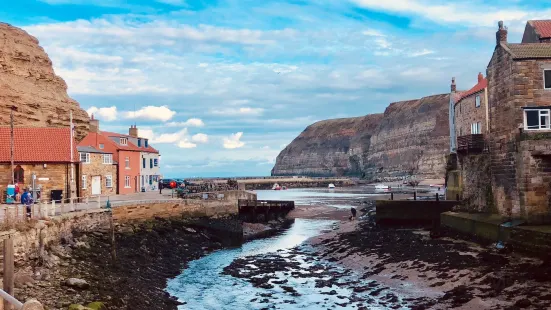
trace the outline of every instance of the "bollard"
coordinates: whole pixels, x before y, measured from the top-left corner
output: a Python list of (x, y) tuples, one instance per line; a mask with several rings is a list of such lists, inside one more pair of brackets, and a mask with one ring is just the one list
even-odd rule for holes
[(391, 194), (391, 200), (394, 200), (394, 195), (392, 191)]
[(56, 201), (52, 200), (52, 211), (53, 209), (52, 213), (53, 212), (52, 216), (55, 216), (56, 214), (56, 209), (55, 202)]
[(101, 196), (98, 195), (98, 201), (97, 199), (98, 203), (97, 208), (100, 209), (101, 207)]
[(414, 200), (417, 200), (417, 195), (415, 190), (414, 195)]
[(440, 194), (436, 193), (436, 200), (438, 203), (439, 199), (439, 195)]

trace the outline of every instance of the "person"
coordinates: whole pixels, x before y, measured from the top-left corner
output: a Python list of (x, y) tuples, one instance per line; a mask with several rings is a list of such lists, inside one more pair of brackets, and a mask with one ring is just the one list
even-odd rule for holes
[(353, 220), (357, 219), (356, 218), (356, 210), (353, 206), (351, 209), (351, 211), (352, 215), (350, 219)]
[(27, 217), (28, 215), (30, 218), (31, 212), (32, 197), (31, 195), (26, 188), (25, 190), (24, 188), (24, 192), (21, 197), (21, 203), (26, 206)]
[(159, 182), (159, 193), (162, 194), (163, 183), (161, 179)]

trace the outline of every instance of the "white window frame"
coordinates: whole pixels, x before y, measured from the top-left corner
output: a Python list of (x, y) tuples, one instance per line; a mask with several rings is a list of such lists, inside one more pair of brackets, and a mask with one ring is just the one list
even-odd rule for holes
[(113, 154), (103, 154), (103, 164), (112, 164), (113, 162)]
[(124, 146), (128, 145), (128, 139), (124, 137), (121, 137), (120, 140), (120, 144), (122, 145), (126, 145)]
[(546, 83), (545, 79), (545, 75), (546, 71), (551, 71), (551, 69), (544, 69), (543, 72), (543, 86), (544, 90), (551, 90), (551, 88), (546, 88), (545, 85), (546, 84), (545, 81)]
[(125, 169), (130, 169), (130, 159), (129, 157), (125, 157)]
[[(545, 108), (537, 109), (539, 108), (530, 108), (528, 109), (524, 109), (523, 113), (524, 115), (524, 129), (528, 131), (546, 130), (550, 130), (551, 114), (551, 109)], [(538, 116), (539, 128), (528, 128), (527, 119), (527, 112), (529, 112), (530, 111), (539, 111)], [(546, 126), (542, 128), (541, 121), (541, 117), (543, 116), (547, 116), (547, 126)]]
[(480, 95), (476, 95), (475, 100), (475, 107), (478, 108), (481, 106), (481, 99)]
[(87, 189), (87, 175), (82, 175), (82, 187), (81, 185), (82, 189), (88, 190)]
[(107, 187), (105, 188), (111, 188), (113, 187), (112, 176), (113, 175), (106, 175), (105, 178), (106, 182), (105, 186)]
[(471, 124), (471, 134), (479, 134), (483, 133), (481, 131), (481, 124), (480, 122), (476, 122)]
[(156, 159), (154, 159), (154, 167), (158, 167), (159, 165), (159, 161), (156, 157)]
[[(81, 162), (85, 164), (89, 164), (90, 162), (90, 153), (81, 152), (80, 154), (79, 152), (79, 157)], [(83, 162), (82, 158), (82, 155), (85, 155), (85, 159)]]
[(130, 176), (125, 176), (125, 188), (131, 188), (130, 183)]

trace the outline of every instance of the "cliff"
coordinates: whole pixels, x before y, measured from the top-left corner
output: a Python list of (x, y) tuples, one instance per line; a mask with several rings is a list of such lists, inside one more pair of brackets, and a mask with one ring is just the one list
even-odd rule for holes
[(393, 103), (389, 105), (383, 114), (368, 115), (363, 117), (322, 121), (310, 126), (278, 155), (272, 175), (342, 176), (347, 175), (363, 177), (369, 179), (385, 178), (392, 179), (405, 176), (411, 173), (428, 178), (443, 178), (445, 171), (446, 156), (449, 150), (449, 131), (448, 114), (449, 94), (425, 97), (421, 99)]
[(10, 125), (10, 110), (12, 106), (16, 107), (14, 114), (14, 126), (34, 126), (57, 127), (69, 126), (69, 111), (72, 110), (77, 140), (82, 139), (88, 131), (89, 117), (76, 101), (70, 98), (67, 93), (67, 85), (63, 79), (55, 75), (51, 60), (39, 44), (38, 40), (21, 29), (0, 22), (0, 126)]
[(383, 116), (381, 113), (362, 117), (329, 120), (321, 121), (309, 126), (277, 156), (276, 164), (272, 171), (272, 175), (296, 175), (319, 176), (353, 176), (362, 174), (364, 164), (370, 144), (371, 136), (377, 128)]

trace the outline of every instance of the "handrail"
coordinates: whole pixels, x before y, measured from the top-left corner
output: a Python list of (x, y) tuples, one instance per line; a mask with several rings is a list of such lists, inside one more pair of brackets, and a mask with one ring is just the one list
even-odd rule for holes
[(16, 310), (42, 310), (44, 309), (41, 303), (34, 299), (31, 299), (24, 303), (22, 303), (14, 297), (9, 294), (3, 290), (1, 288), (0, 291), (0, 297), (7, 301), (12, 305), (13, 305)]
[(24, 304), (19, 301), (17, 299), (6, 292), (4, 290), (0, 289), (0, 296), (11, 304), (17, 309), (22, 309)]

